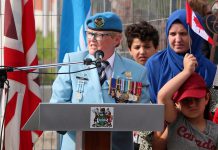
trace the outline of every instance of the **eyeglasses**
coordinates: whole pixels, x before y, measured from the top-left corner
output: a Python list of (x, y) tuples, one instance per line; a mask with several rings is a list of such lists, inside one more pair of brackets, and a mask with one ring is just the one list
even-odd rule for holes
[(102, 37), (108, 36), (112, 36), (115, 34), (111, 33), (97, 33), (86, 31), (87, 38), (90, 40), (91, 39), (94, 37), (95, 40), (100, 41), (104, 38)]

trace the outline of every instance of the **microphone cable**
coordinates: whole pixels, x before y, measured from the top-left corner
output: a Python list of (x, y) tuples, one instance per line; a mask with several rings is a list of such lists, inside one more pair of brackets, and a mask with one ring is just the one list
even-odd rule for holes
[[(42, 69), (44, 68), (35, 68), (27, 70), (26, 69), (22, 69), (22, 67), (18, 67), (6, 66), (0, 66), (0, 70), (2, 69), (6, 69), (6, 72), (14, 72), (15, 68), (18, 71), (23, 71), (27, 73), (31, 73), (42, 74), (71, 74), (85, 71), (94, 69), (98, 67), (98, 61), (96, 60), (97, 61), (93, 61), (90, 59), (85, 59), (84, 61), (84, 65), (90, 65), (92, 64), (96, 66), (94, 67), (89, 68), (76, 71), (70, 72), (59, 72), (61, 73), (57, 72), (52, 73), (44, 72), (30, 71), (28, 70)], [(31, 67), (30, 65), (29, 67)]]
[(70, 72), (59, 72), (61, 73), (57, 72), (52, 73), (44, 72), (39, 72), (33, 71), (33, 72), (26, 70), (18, 69), (21, 71), (23, 71), (29, 73), (43, 74), (71, 74), (85, 71), (90, 70), (97, 68), (98, 67), (91, 67), (93, 68), (89, 68), (76, 71)]
[[(50, 73), (46, 72), (42, 72), (30, 71), (21, 69), (14, 67), (8, 66), (0, 66), (0, 70), (1, 68), (2, 67), (3, 67), (7, 69), (8, 67), (9, 69), (10, 70), (5, 72), (13, 72), (14, 68), (15, 69), (19, 71), (23, 71), (27, 73), (31, 73), (42, 74), (71, 74), (85, 71), (90, 70), (97, 68), (98, 67), (93, 67), (89, 68), (76, 71), (70, 72), (63, 72), (59, 73), (59, 72)], [(32, 70), (36, 70), (34, 69), (29, 69)]]
[[(27, 73), (44, 74), (71, 74), (85, 71), (94, 69), (98, 67), (99, 67), (99, 63), (101, 60), (101, 59), (99, 60), (99, 59), (93, 62), (92, 60), (88, 59), (83, 61), (85, 65), (90, 65), (92, 64), (96, 66), (94, 67), (89, 68), (76, 71), (70, 72), (56, 72), (52, 73), (44, 72), (28, 71), (29, 70), (22, 69), (18, 67), (6, 66), (0, 66), (0, 72), (2, 69), (5, 73), (10, 72), (14, 72), (15, 68), (18, 71), (23, 71)], [(8, 95), (10, 86), (9, 84), (9, 80), (6, 79), (4, 83), (3, 82), (3, 86), (5, 84), (8, 86), (4, 89), (6, 89), (6, 101), (4, 110), (5, 110), (2, 117), (3, 117), (0, 131), (0, 150), (3, 148), (3, 143), (1, 142), (5, 140), (3, 140), (4, 131), (3, 133), (4, 129), (5, 118), (6, 116), (7, 105), (9, 98), (9, 93)], [(28, 69), (31, 70), (36, 70), (34, 69)], [(35, 69), (39, 69), (41, 68), (37, 68)], [(2, 91), (3, 93), (3, 89), (2, 87)]]
[[(4, 125), (6, 116), (7, 106), (9, 98), (9, 87), (10, 89), (9, 81), (7, 80), (2, 84), (6, 84), (8, 86), (5, 88), (6, 92), (6, 101), (4, 111), (2, 118), (2, 122), (0, 130), (0, 150), (3, 148), (3, 144), (4, 140), (3, 141), (4, 133), (4, 129), (5, 129)], [(94, 67), (81, 70), (72, 72), (68, 72), (58, 73), (59, 72), (54, 73), (38, 72), (33, 72), (26, 70), (19, 69), (15, 67), (14, 68), (10, 66), (0, 66), (0, 70), (3, 67), (7, 69), (5, 70), (13, 71), (13, 69), (18, 69), (16, 70), (23, 71), (29, 73), (45, 74), (69, 74), (76, 73), (89, 70), (97, 68), (98, 67)], [(3, 93), (3, 88), (2, 91)], [(1, 99), (2, 101), (2, 96)]]

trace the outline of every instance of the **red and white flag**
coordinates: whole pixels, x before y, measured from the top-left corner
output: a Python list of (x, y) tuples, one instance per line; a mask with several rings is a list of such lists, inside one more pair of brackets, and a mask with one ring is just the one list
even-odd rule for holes
[[(5, 125), (4, 144), (4, 149), (9, 150), (32, 150), (35, 140), (43, 133), (40, 131), (22, 131), (21, 129), (41, 101), (40, 91), (38, 79), (39, 79), (37, 74), (24, 72), (25, 71), (16, 71), (14, 72), (9, 72), (8, 76), (10, 88), (9, 89), (9, 97), (6, 110), (5, 111), (5, 120), (4, 127)], [(36, 42), (35, 25), (33, 5), (33, 0), (5, 0), (4, 28), (4, 65), (7, 66), (18, 67), (25, 66), (38, 65), (37, 51)], [(36, 70), (30, 70), (33, 71), (38, 71)]]
[(214, 44), (213, 40), (206, 32), (201, 24), (193, 10), (191, 8), (187, 0), (186, 2), (186, 20), (187, 24), (191, 27), (193, 31), (204, 39), (206, 40), (212, 45)]

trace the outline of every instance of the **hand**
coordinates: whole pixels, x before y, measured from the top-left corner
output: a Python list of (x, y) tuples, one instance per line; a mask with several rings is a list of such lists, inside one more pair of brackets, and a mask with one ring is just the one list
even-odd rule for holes
[(139, 131), (133, 131), (133, 136), (135, 137), (139, 135)]
[(184, 71), (186, 71), (192, 74), (195, 70), (198, 64), (196, 57), (192, 54), (187, 53), (184, 57), (183, 63), (184, 67)]

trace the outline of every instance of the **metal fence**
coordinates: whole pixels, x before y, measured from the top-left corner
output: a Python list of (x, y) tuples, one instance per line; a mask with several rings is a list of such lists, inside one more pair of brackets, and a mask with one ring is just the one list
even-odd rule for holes
[[(97, 12), (112, 11), (117, 13), (122, 19), (124, 28), (128, 25), (134, 23), (144, 20), (148, 21), (158, 29), (160, 36), (160, 45), (159, 49), (163, 49), (166, 45), (165, 34), (165, 26), (166, 20), (170, 13), (174, 10), (180, 8), (184, 8), (185, 0), (92, 0), (92, 14)], [(60, 24), (61, 20), (62, 6), (62, 0), (34, 0), (35, 22), (36, 27), (37, 43), (38, 52), (39, 60), (39, 64), (48, 64), (57, 62), (57, 58), (59, 46)], [(57, 137), (56, 132), (47, 131), (43, 134), (33, 148), (36, 150), (57, 149)], [(40, 75), (42, 96), (42, 102), (48, 102), (50, 98), (51, 94), (51, 86), (55, 78), (55, 75)], [(0, 60), (0, 64), (3, 63), (2, 57), (3, 41), (3, 27), (4, 5), (5, 0), (1, 0), (0, 5)], [(127, 49), (125, 37), (123, 35), (123, 40), (121, 45), (117, 51), (123, 55), (129, 57)], [(53, 68), (54, 69), (49, 69), (41, 70), (44, 72), (54, 72), (58, 70)]]

